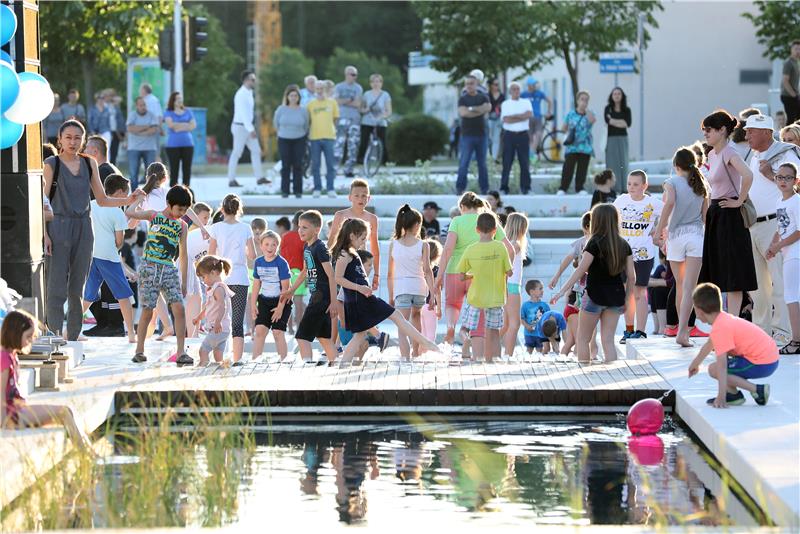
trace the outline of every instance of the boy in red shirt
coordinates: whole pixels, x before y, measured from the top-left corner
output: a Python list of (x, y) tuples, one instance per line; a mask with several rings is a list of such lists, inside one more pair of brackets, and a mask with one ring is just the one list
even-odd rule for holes
[[(300, 210), (294, 213), (292, 221), (292, 230), (281, 234), (280, 254), (289, 264), (291, 276), (290, 284), (293, 284), (303, 269), (303, 257), (304, 243), (300, 237), (298, 230), (299, 219), (304, 210)], [(289, 325), (290, 333), (294, 330), (292, 326), (297, 327), (305, 311), (305, 306), (304, 297), (308, 294), (307, 285), (303, 282), (297, 289), (292, 298), (294, 321)]]
[(693, 301), (697, 317), (702, 321), (712, 325), (710, 337), (689, 366), (689, 378), (698, 373), (700, 364), (713, 349), (716, 354), (716, 361), (708, 366), (709, 375), (718, 381), (719, 386), (717, 397), (706, 400), (708, 404), (718, 408), (744, 404), (745, 398), (740, 388), (749, 391), (758, 405), (766, 405), (769, 397), (769, 384), (754, 384), (747, 379), (764, 378), (773, 374), (778, 366), (778, 351), (776, 343), (760, 328), (754, 324), (722, 311), (722, 299), (720, 290), (715, 284), (705, 283), (698, 286), (693, 293)]

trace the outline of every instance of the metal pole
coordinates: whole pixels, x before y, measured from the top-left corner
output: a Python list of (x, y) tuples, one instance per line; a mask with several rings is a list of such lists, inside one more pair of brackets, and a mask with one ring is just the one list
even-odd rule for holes
[(173, 80), (173, 91), (183, 93), (183, 65), (184, 59), (183, 55), (182, 22), (182, 0), (174, 0), (173, 30), (174, 40), (174, 51)]
[(645, 155), (645, 125), (644, 118), (645, 114), (644, 109), (644, 59), (643, 55), (644, 43), (644, 14), (639, 14), (638, 21), (638, 36), (639, 58), (640, 84), (640, 114), (638, 122), (639, 122), (640, 136), (640, 159), (644, 161)]

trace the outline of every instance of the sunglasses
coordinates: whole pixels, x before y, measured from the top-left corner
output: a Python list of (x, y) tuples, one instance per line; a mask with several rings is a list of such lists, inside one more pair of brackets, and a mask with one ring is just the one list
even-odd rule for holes
[(358, 75), (358, 73), (355, 73), (351, 72), (347, 74), (350, 76), (357, 77)]
[(793, 182), (798, 178), (796, 176), (788, 175), (780, 175), (776, 174), (774, 177), (775, 181)]

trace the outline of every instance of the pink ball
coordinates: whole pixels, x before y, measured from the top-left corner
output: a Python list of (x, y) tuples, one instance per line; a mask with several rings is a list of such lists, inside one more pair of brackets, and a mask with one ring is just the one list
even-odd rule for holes
[(627, 416), (627, 425), (630, 432), (635, 435), (642, 435), (655, 434), (661, 429), (664, 419), (664, 412), (663, 405), (656, 399), (649, 398), (640, 400), (631, 407)]
[(661, 463), (664, 455), (664, 445), (660, 437), (656, 435), (647, 435), (643, 436), (631, 436), (628, 442), (629, 450), (636, 462), (640, 465), (657, 465)]

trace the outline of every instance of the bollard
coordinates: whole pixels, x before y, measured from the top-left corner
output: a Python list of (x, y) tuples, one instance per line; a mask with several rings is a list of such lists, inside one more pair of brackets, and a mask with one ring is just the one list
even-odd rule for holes
[(43, 361), (40, 369), (39, 378), (39, 385), (38, 389), (42, 391), (59, 391), (58, 384), (58, 364), (53, 361)]

